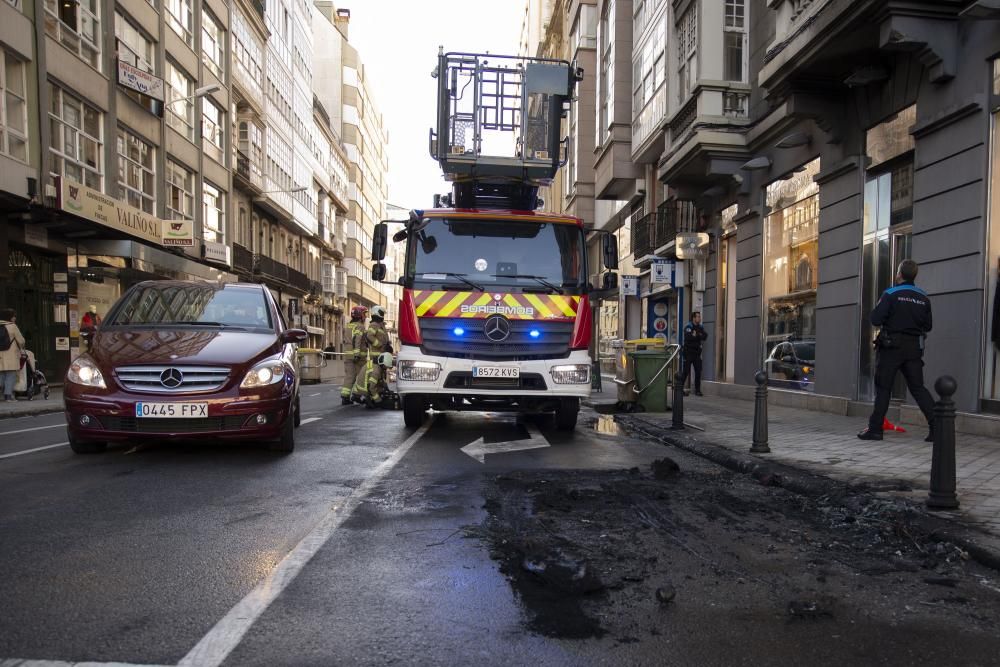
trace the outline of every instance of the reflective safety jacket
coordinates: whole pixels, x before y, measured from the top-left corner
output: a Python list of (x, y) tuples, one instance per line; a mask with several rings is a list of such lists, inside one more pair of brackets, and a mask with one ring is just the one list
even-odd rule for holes
[(363, 343), (363, 351), (367, 353), (370, 358), (374, 358), (386, 350), (389, 344), (389, 337), (383, 322), (372, 321), (362, 337)]
[(363, 346), (365, 331), (365, 327), (363, 321), (352, 321), (348, 322), (347, 326), (351, 339), (351, 352), (355, 357), (359, 357), (363, 355)]

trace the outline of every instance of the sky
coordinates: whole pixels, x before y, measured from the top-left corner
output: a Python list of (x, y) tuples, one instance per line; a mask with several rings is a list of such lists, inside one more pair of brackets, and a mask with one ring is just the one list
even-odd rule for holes
[(439, 44), (447, 51), (485, 52), (515, 55), (517, 51), (525, 4), (523, 0), (352, 0), (338, 0), (336, 7), (350, 9), (349, 41), (358, 49), (389, 134), (389, 202), (407, 208), (431, 208), (434, 193), (443, 194), (451, 189), (442, 178), (439, 166), (429, 155), (428, 134), (435, 121), (437, 81), (430, 76), (436, 65)]

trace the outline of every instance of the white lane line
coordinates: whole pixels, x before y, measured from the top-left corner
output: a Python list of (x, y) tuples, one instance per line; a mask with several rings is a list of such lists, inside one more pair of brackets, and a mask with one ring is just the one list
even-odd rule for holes
[(112, 662), (94, 662), (90, 661), (78, 662), (74, 662), (51, 660), (19, 659), (0, 659), (0, 667), (164, 667), (166, 666), (146, 665), (140, 665), (132, 663)]
[(55, 428), (65, 428), (66, 424), (61, 422), (60, 424), (36, 427), (4, 432), (0, 432), (0, 436), (5, 435), (10, 435), (28, 432), (48, 429)]
[(320, 394), (320, 392), (317, 392), (315, 393), (310, 394), (307, 396), (312, 397), (319, 396)]
[[(0, 459), (4, 459), (50, 449), (65, 446), (69, 444), (67, 441), (60, 443), (44, 446), (22, 451), (0, 455)], [(1, 663), (0, 663), (0, 667), (7, 667)]]
[(299, 426), (303, 426), (310, 423), (321, 420), (323, 418), (321, 417), (310, 417), (312, 418), (302, 419)]
[(334, 505), (307, 536), (277, 565), (275, 569), (221, 619), (179, 663), (177, 667), (215, 667), (221, 664), (238, 645), (255, 622), (267, 609), (372, 490), (392, 469), (433, 424), (433, 418), (422, 426), (405, 441), (384, 461), (374, 470), (373, 474), (339, 505)]

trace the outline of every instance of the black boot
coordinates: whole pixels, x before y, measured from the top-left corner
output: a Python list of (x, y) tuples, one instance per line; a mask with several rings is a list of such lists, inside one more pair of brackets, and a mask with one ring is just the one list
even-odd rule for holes
[(883, 431), (875, 431), (870, 428), (866, 428), (858, 433), (857, 437), (862, 440), (868, 440), (879, 441), (883, 440)]

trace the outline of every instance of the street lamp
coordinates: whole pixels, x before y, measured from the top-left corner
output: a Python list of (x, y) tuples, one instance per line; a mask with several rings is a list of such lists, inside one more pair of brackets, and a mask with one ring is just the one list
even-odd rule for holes
[(208, 84), (210, 85), (203, 86), (196, 89), (193, 95), (172, 100), (166, 104), (168, 106), (181, 101), (187, 101), (213, 94), (221, 90), (222, 86), (219, 84)]

